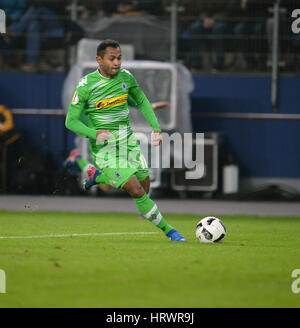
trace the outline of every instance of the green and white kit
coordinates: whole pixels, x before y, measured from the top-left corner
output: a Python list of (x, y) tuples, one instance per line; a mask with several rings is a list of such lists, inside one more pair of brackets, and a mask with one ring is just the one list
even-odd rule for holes
[[(151, 126), (154, 131), (162, 131), (149, 101), (137, 83), (133, 75), (127, 70), (121, 68), (118, 74), (114, 77), (108, 78), (103, 77), (98, 70), (95, 71), (85, 76), (79, 81), (70, 104), (66, 120), (66, 127), (78, 134), (84, 137), (88, 137), (90, 141), (90, 148), (95, 166), (104, 173), (101, 178), (101, 183), (109, 184), (117, 188), (122, 188), (125, 183), (135, 174), (140, 182), (149, 176), (149, 171), (145, 160), (138, 143), (130, 126), (128, 102), (138, 108)], [(109, 130), (112, 137), (101, 144), (97, 144), (96, 138), (97, 131), (102, 129)], [(87, 114), (87, 122), (81, 118)]]

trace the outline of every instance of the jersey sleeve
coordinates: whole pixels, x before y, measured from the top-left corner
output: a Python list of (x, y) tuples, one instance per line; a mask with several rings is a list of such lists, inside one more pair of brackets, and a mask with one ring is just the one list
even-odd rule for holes
[(128, 99), (127, 101), (129, 106), (134, 107), (136, 108), (137, 106), (137, 104), (131, 96), (129, 94)]
[(76, 89), (68, 109), (68, 111), (65, 122), (65, 126), (72, 131), (79, 135), (83, 137), (87, 137), (91, 139), (96, 140), (97, 130), (90, 128), (86, 125), (80, 119), (84, 113), (86, 107), (87, 97), (87, 93), (84, 87), (80, 86), (76, 88)]
[(129, 96), (135, 101), (136, 105), (136, 107), (140, 110), (147, 121), (154, 131), (161, 131), (161, 129), (156, 116), (151, 105), (151, 104), (144, 93), (140, 87), (137, 83), (134, 77), (131, 75), (132, 82), (130, 87), (129, 90)]

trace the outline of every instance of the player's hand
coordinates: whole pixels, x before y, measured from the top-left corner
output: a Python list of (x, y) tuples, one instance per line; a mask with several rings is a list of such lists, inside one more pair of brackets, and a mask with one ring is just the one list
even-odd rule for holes
[(161, 144), (162, 140), (161, 132), (159, 131), (152, 131), (151, 138), (151, 145), (155, 146), (159, 146)]
[(111, 138), (111, 134), (109, 130), (98, 130), (96, 136), (96, 143), (99, 144), (97, 143), (102, 143), (106, 140), (110, 139)]
[(167, 102), (154, 102), (156, 103), (152, 103), (152, 107), (154, 110), (162, 108), (169, 108), (170, 106), (171, 105)]

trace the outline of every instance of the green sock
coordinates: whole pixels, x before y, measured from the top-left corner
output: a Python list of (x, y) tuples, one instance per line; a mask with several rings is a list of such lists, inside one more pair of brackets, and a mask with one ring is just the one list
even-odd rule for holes
[(76, 161), (76, 163), (82, 171), (86, 174), (87, 169), (92, 165), (92, 164), (85, 159), (81, 157)]
[[(85, 159), (81, 157), (76, 162), (77, 164), (84, 173), (87, 174), (87, 170), (91, 167), (89, 166), (93, 166), (93, 164), (92, 164)], [(99, 184), (105, 184), (110, 185), (110, 182), (108, 178), (103, 174), (100, 175), (96, 177), (96, 182)]]
[(159, 228), (166, 234), (171, 230), (173, 229), (173, 227), (167, 224), (167, 223), (159, 211), (156, 204), (148, 197), (146, 193), (140, 198), (135, 198), (134, 200), (137, 207), (142, 216), (151, 222)]
[(111, 185), (110, 182), (109, 178), (104, 174), (103, 173), (101, 174), (100, 175), (96, 177), (96, 181), (98, 184), (102, 184)]

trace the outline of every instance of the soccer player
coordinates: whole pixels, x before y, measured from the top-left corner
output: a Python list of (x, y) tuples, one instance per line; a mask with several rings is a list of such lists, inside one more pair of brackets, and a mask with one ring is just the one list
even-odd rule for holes
[[(136, 102), (137, 106), (152, 128), (151, 144), (158, 147), (161, 143), (161, 129), (149, 101), (130, 72), (121, 68), (121, 49), (119, 43), (113, 40), (105, 40), (98, 46), (96, 59), (99, 66), (97, 70), (83, 77), (78, 83), (68, 110), (66, 121), (66, 127), (79, 135), (89, 138), (94, 165), (88, 169), (85, 187), (87, 189), (96, 184), (104, 183), (125, 190), (133, 199), (140, 214), (161, 229), (168, 238), (173, 241), (187, 241), (178, 231), (168, 224), (156, 205), (148, 196), (146, 191), (149, 190), (150, 183), (149, 172), (145, 159), (141, 152), (139, 145), (130, 126), (128, 105), (127, 100), (129, 95)], [(89, 126), (87, 126), (80, 121), (80, 116), (84, 110), (88, 116)]]
[[(64, 162), (64, 167), (69, 168), (76, 166), (78, 166), (82, 172), (86, 175), (88, 170), (92, 164), (82, 157), (79, 150), (77, 149), (73, 149), (70, 153), (69, 155)], [(163, 108), (167, 108), (171, 105), (167, 102), (154, 102), (156, 103), (151, 103), (151, 105), (154, 110)], [(109, 180), (107, 185), (102, 183), (98, 185), (101, 190), (105, 192), (109, 191), (112, 187), (109, 183)], [(86, 123), (88, 123), (88, 119), (87, 115), (84, 114), (86, 113), (82, 113), (80, 117), (81, 122)], [(130, 97), (128, 97), (128, 105), (134, 107), (138, 106), (137, 105), (134, 100)], [(150, 186), (148, 184), (147, 187), (149, 188), (144, 191), (148, 194), (149, 194), (149, 190)]]

